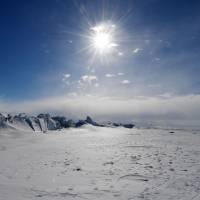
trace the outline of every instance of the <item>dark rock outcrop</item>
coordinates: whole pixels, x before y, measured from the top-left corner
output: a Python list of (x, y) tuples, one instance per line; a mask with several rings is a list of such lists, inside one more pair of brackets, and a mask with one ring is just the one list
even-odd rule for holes
[(104, 127), (104, 125), (102, 124), (96, 123), (98, 122), (93, 121), (91, 117), (87, 116), (86, 119), (87, 120), (80, 120), (76, 123), (76, 127), (80, 127), (84, 125), (89, 124), (93, 126)]
[(123, 127), (126, 128), (132, 129), (135, 125), (131, 124), (122, 124)]
[(113, 123), (113, 126), (116, 127), (122, 127), (131, 129), (136, 125), (133, 124), (129, 124), (131, 123), (127, 124), (117, 123)]
[(87, 124), (88, 123), (84, 120), (79, 120), (76, 124), (76, 126), (77, 128)]
[(129, 124), (113, 123), (109, 122), (104, 124), (101, 124), (96, 122), (89, 116), (84, 120), (80, 120), (76, 122), (71, 119), (66, 120), (68, 119), (67, 118), (63, 116), (59, 116), (51, 117), (50, 114), (39, 114), (37, 117), (33, 116), (26, 115), (25, 113), (21, 113), (17, 115), (11, 115), (9, 114), (5, 116), (0, 113), (0, 128), (8, 128), (8, 127), (22, 130), (26, 130), (41, 131), (45, 132), (48, 130), (57, 130), (65, 128), (78, 128), (84, 125), (88, 124), (93, 126), (104, 127), (118, 127), (133, 128), (134, 126), (133, 124)]
[(38, 118), (43, 120), (44, 127), (46, 127), (46, 130), (44, 131), (49, 130), (56, 130), (61, 128), (63, 127), (61, 127), (59, 122), (52, 119), (50, 115), (51, 114), (40, 114), (39, 113)]
[(72, 128), (76, 127), (76, 123), (71, 119), (69, 120), (68, 120), (66, 124), (66, 128)]
[(87, 116), (86, 120), (85, 121), (86, 123), (91, 125), (96, 126), (102, 127), (105, 125), (101, 124), (97, 123), (98, 122), (93, 121), (91, 117)]
[(6, 117), (0, 113), (0, 128), (6, 128)]
[(61, 128), (67, 128), (67, 121), (66, 117), (60, 116), (56, 116), (51, 118), (56, 122), (57, 122), (57, 125)]

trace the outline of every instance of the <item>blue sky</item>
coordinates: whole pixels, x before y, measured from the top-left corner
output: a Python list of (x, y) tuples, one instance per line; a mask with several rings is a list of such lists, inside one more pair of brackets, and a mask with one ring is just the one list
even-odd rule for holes
[[(200, 82), (199, 78), (200, 70), (200, 13), (200, 2), (193, 0), (120, 0), (42, 0), (26, 1), (21, 0), (15, 1), (1, 1), (0, 12), (0, 98), (3, 103), (13, 102), (38, 101), (42, 99), (82, 96), (93, 96), (131, 99), (136, 98), (170, 98), (190, 96), (198, 96), (200, 92)], [(91, 46), (92, 30), (102, 24), (107, 24), (113, 28), (115, 39), (112, 52), (94, 55), (95, 48)]]

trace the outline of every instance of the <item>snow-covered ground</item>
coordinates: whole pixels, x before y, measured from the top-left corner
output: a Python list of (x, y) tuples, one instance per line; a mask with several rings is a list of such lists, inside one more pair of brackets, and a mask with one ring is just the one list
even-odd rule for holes
[(150, 200), (200, 200), (200, 132), (196, 131), (186, 131), (176, 130), (170, 133), (170, 130), (154, 129), (136, 129), (114, 128), (104, 128), (87, 126), (79, 129), (71, 129), (59, 131), (51, 131), (46, 134), (29, 132), (16, 132), (0, 130), (0, 200), (27, 200), (31, 199), (50, 200), (74, 200), (78, 199), (101, 200), (139, 200), (143, 199)]

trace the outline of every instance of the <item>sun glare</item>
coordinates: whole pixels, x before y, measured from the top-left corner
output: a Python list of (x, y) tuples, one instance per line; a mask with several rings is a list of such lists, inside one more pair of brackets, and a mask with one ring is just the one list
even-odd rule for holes
[(110, 37), (111, 36), (107, 33), (97, 33), (94, 37), (93, 39), (94, 45), (96, 48), (102, 51), (107, 50), (105, 49), (109, 48), (110, 40), (111, 42)]
[(113, 25), (109, 25), (103, 24), (91, 28), (91, 39), (92, 47), (98, 52), (102, 54), (106, 53), (110, 53), (114, 47), (118, 46), (116, 45), (118, 44), (114, 43), (114, 30), (115, 26)]

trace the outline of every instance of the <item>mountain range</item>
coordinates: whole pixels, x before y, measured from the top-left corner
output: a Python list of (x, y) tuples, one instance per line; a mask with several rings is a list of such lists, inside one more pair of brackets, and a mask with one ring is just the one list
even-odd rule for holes
[(93, 126), (104, 127), (116, 127), (133, 128), (135, 124), (111, 123), (113, 122), (102, 123), (98, 123), (94, 121), (91, 117), (87, 116), (85, 120), (80, 120), (76, 121), (72, 119), (67, 119), (66, 117), (62, 116), (52, 116), (49, 114), (40, 114), (37, 116), (33, 116), (22, 113), (16, 115), (6, 114), (1, 114), (0, 112), (0, 129), (5, 129), (24, 130), (28, 130), (36, 132), (46, 132), (49, 130), (58, 130), (66, 128), (78, 128), (84, 125), (88, 124)]

